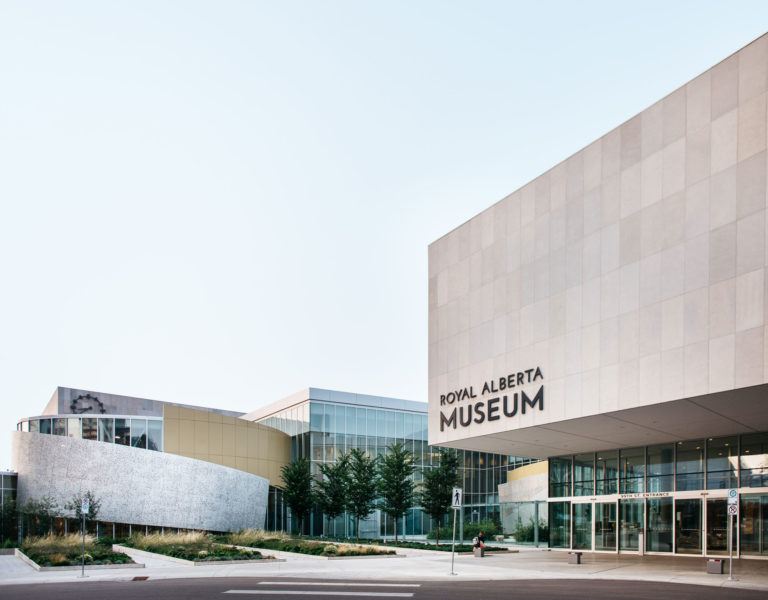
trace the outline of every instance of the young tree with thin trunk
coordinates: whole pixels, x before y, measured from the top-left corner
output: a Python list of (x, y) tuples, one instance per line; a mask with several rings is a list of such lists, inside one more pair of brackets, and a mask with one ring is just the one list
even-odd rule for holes
[(402, 443), (398, 442), (389, 446), (385, 455), (380, 457), (378, 463), (378, 479), (380, 500), (379, 508), (394, 520), (395, 545), (398, 541), (398, 519), (404, 516), (407, 510), (413, 506), (415, 496), (413, 474), (416, 468), (413, 462), (413, 455)]
[(439, 545), (439, 533), (440, 523), (445, 514), (450, 510), (452, 488), (458, 484), (458, 457), (452, 450), (441, 449), (439, 455), (439, 462), (437, 467), (426, 467), (422, 469), (423, 479), (418, 496), (423, 511), (436, 522), (436, 546)]
[(368, 517), (375, 509), (375, 503), (377, 495), (377, 477), (376, 460), (358, 448), (354, 448), (349, 451), (349, 474), (350, 478), (348, 510), (355, 520), (356, 541), (359, 540), (359, 521)]
[(298, 533), (301, 537), (303, 530), (303, 522), (311, 510), (314, 498), (312, 487), (312, 477), (310, 471), (310, 464), (307, 458), (303, 457), (293, 461), (288, 465), (282, 467), (281, 472), (284, 489), (283, 493), (285, 502), (293, 514), (298, 520)]
[(326, 517), (326, 533), (330, 528), (330, 521), (343, 514), (347, 506), (350, 486), (349, 473), (349, 454), (344, 454), (332, 463), (320, 463), (319, 468), (322, 476), (315, 481), (315, 496), (317, 505)]

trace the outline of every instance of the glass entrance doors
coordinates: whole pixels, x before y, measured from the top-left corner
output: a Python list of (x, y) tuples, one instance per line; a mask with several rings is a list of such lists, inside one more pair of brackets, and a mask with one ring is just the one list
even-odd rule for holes
[(592, 503), (573, 503), (573, 544), (573, 549), (592, 550)]
[(742, 496), (741, 505), (741, 526), (740, 537), (742, 554), (753, 556), (757, 555), (768, 556), (768, 495), (749, 495)]
[(614, 501), (609, 503), (595, 503), (595, 536), (594, 549), (598, 551), (616, 551), (616, 525), (617, 507)]
[(676, 548), (676, 552), (682, 554), (702, 554), (702, 501), (699, 499), (677, 499), (675, 502)]
[(637, 552), (639, 549), (640, 530), (643, 526), (644, 520), (644, 500), (640, 499), (619, 500), (619, 518), (620, 522), (619, 543), (619, 551), (626, 551)]
[[(647, 498), (629, 498), (606, 502), (598, 502), (593, 499), (579, 502), (549, 502), (550, 522), (550, 547), (602, 552), (659, 553), (698, 555), (725, 555), (729, 554), (727, 498), (677, 498), (666, 496)], [(768, 556), (768, 494), (750, 494), (741, 497), (741, 526), (738, 532), (735, 520), (731, 538), (735, 554), (741, 544), (741, 554)]]

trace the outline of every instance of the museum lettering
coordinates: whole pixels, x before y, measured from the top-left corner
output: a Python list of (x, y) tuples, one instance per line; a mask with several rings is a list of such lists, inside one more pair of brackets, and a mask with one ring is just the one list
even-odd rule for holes
[[(457, 403), (463, 403), (450, 409), (440, 409), (440, 430), (444, 431), (446, 427), (469, 427), (472, 423), (479, 424), (515, 417), (518, 413), (525, 414), (527, 409), (544, 409), (544, 385), (540, 385), (537, 392), (531, 396), (527, 391), (516, 391), (484, 400), (472, 401), (479, 397), (472, 385), (440, 395), (440, 407)], [(539, 367), (510, 374), (508, 376), (484, 382), (481, 388), (480, 396), (514, 389), (543, 379), (543, 373)]]

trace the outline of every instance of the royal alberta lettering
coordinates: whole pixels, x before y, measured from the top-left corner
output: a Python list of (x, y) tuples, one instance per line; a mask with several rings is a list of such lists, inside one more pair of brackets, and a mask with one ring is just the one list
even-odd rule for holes
[[(540, 384), (537, 391), (533, 393), (532, 388), (518, 389), (544, 379), (540, 366), (509, 374), (508, 376), (484, 382), (478, 394), (474, 386), (453, 390), (440, 396), (440, 430), (444, 431), (445, 427), (457, 428), (457, 426), (466, 427), (473, 423), (479, 424), (499, 420), (503, 417), (510, 418), (516, 416), (519, 408), (521, 414), (526, 414), (526, 408), (544, 410), (544, 384)], [(506, 390), (506, 394), (486, 399), (476, 400), (491, 394), (495, 394)]]

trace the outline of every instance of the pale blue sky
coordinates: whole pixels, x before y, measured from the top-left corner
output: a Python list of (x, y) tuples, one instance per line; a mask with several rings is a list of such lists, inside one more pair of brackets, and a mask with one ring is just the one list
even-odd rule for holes
[(768, 2), (499, 2), (393, 1), (49, 2), (0, 0), (0, 383), (0, 469), (10, 466), (9, 432), (20, 417), (39, 414), (57, 385), (247, 411), (309, 386), (427, 400), (427, 245), (765, 32), (768, 25)]

